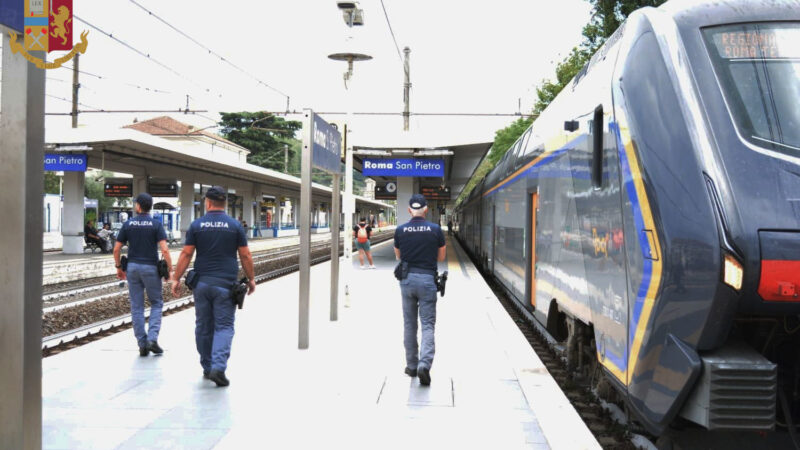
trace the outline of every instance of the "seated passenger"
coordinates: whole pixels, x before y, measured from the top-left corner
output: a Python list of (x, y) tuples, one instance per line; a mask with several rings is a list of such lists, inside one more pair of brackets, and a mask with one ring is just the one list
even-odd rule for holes
[(87, 243), (93, 243), (97, 245), (100, 249), (102, 253), (108, 253), (108, 241), (102, 238), (98, 235), (98, 231), (94, 228), (93, 223), (93, 219), (86, 222), (84, 230), (84, 238)]
[(106, 250), (109, 251), (112, 249), (112, 242), (115, 238), (114, 233), (111, 229), (109, 223), (104, 223), (103, 228), (99, 230), (97, 234), (100, 238), (105, 240), (107, 245)]

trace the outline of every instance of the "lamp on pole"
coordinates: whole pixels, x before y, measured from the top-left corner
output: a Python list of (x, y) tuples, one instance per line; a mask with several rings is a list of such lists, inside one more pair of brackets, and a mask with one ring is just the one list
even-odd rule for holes
[[(343, 196), (342, 209), (344, 213), (344, 269), (341, 275), (345, 296), (345, 306), (349, 308), (350, 291), (352, 275), (352, 246), (353, 238), (352, 234), (353, 218), (355, 211), (355, 204), (353, 194), (353, 156), (352, 141), (347, 134), (352, 125), (352, 99), (348, 95), (347, 116), (344, 139), (345, 143), (345, 191)], [(344, 74), (345, 89), (348, 90), (353, 73), (353, 62), (372, 60), (372, 57), (363, 52), (359, 52), (350, 48), (345, 51), (329, 54), (328, 59), (347, 62), (347, 70)], [(355, 26), (363, 25), (363, 10), (358, 7), (358, 2), (347, 2), (337, 1), (337, 7), (342, 11), (344, 20), (350, 30)], [(346, 40), (348, 47), (352, 47), (353, 42), (352, 35)], [(334, 175), (334, 189), (338, 189), (338, 175)], [(332, 238), (339, 238), (332, 234)]]

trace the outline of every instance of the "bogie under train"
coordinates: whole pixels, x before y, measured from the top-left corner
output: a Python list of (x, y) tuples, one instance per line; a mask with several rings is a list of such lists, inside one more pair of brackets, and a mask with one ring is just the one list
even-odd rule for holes
[(457, 236), (482, 266), (556, 338), (565, 340), (569, 361), (581, 361), (580, 349), (588, 349), (637, 418), (651, 433), (659, 435), (677, 421), (690, 422), (711, 430), (773, 430), (777, 424), (796, 424), (800, 415), (800, 175), (800, 4), (796, 1), (742, 1), (676, 2), (635, 12), (531, 126), (457, 211)]

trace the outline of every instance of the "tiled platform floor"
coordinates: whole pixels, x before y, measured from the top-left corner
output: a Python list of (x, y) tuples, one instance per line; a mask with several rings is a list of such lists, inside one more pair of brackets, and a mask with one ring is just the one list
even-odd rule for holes
[(43, 447), (49, 449), (161, 448), (216, 449), (273, 448), (277, 449), (360, 448), (439, 449), (443, 448), (556, 449), (600, 448), (469, 261), (453, 244), (448, 250), (449, 283), (446, 297), (438, 302), (437, 349), (430, 388), (403, 374), (402, 317), (398, 285), (392, 274), (394, 262), (391, 242), (374, 247), (377, 270), (354, 270), (355, 281), (349, 309), (341, 299), (339, 322), (329, 322), (329, 264), (312, 266), (312, 305), (310, 350), (297, 350), (298, 278), (296, 274), (260, 285), (237, 314), (233, 350), (227, 374), (232, 386), (221, 389), (203, 378), (193, 340), (194, 309), (165, 317), (159, 342), (165, 349), (164, 356), (140, 358), (130, 330), (43, 360)]

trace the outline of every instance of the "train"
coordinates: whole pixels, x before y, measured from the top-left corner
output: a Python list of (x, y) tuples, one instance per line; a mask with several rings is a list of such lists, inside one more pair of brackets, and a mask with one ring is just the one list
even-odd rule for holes
[(793, 429), (800, 418), (800, 43), (800, 3), (796, 0), (672, 1), (657, 8), (643, 8), (632, 13), (454, 211), (457, 239), (487, 275), (554, 338), (562, 343), (568, 365), (597, 373), (645, 429), (657, 437), (679, 426), (700, 430), (768, 432), (782, 426)]

